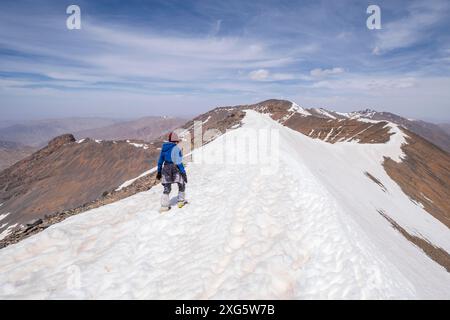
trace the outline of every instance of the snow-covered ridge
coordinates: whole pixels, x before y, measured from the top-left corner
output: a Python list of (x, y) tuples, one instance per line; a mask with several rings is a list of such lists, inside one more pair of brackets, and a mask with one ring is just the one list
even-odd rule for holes
[(335, 119), (337, 118), (329, 113), (329, 112), (322, 108), (314, 108), (313, 110), (317, 113), (331, 119)]
[(377, 113), (375, 110), (369, 109), (365, 109), (365, 110), (349, 112), (341, 112), (333, 111), (333, 113), (335, 113), (343, 117), (350, 119), (370, 119)]
[[(248, 110), (241, 127), (230, 131), (194, 152), (201, 152), (204, 157), (214, 157), (221, 153), (227, 141), (241, 141), (246, 139), (249, 131), (277, 130), (279, 137), (279, 170), (271, 174), (263, 174), (257, 164), (226, 165), (190, 163), (187, 167), (189, 179), (187, 194), (190, 203), (182, 209), (174, 209), (163, 215), (158, 213), (162, 186), (158, 186), (120, 201), (73, 217), (15, 245), (0, 250), (0, 298), (30, 298), (53, 299), (63, 298), (208, 299), (313, 299), (375, 299), (450, 298), (450, 276), (444, 269), (397, 232), (377, 211), (381, 209), (410, 233), (424, 238), (446, 250), (450, 250), (450, 238), (446, 227), (408, 199), (382, 168), (383, 156), (395, 156), (400, 140), (391, 139), (388, 143), (372, 146), (353, 143), (330, 144), (304, 135), (286, 127), (263, 114)], [(385, 192), (363, 173), (368, 171), (386, 187)], [(230, 158), (236, 157), (240, 151), (232, 148), (224, 150)]]
[[(286, 118), (287, 119), (291, 117), (293, 112), (299, 113), (303, 116), (310, 116), (319, 115), (322, 117), (334, 120), (342, 121), (347, 119), (350, 120), (356, 120), (361, 122), (370, 123), (376, 123), (383, 122), (383, 120), (372, 120), (377, 111), (371, 109), (367, 109), (359, 111), (347, 112), (340, 112), (332, 110), (328, 110), (323, 108), (313, 108), (309, 109), (301, 107), (296, 103), (291, 101), (292, 107), (287, 110), (289, 113), (282, 119)], [(280, 122), (283, 123), (283, 121)]]
[(291, 108), (287, 110), (289, 111), (287, 112), (295, 112), (304, 116), (311, 116), (311, 113), (306, 110), (305, 108), (301, 107), (297, 104), (295, 102), (291, 102), (292, 104)]

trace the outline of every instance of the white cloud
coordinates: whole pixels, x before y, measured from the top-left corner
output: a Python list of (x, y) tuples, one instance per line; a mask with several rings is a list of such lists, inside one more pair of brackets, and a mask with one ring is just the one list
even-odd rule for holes
[(340, 79), (319, 81), (312, 84), (312, 88), (323, 88), (348, 92), (367, 92), (375, 94), (378, 94), (380, 90), (402, 89), (409, 88), (416, 86), (417, 79), (413, 77), (371, 77), (356, 75), (344, 79)]
[(380, 55), (381, 53), (381, 51), (379, 47), (377, 46), (376, 45), (372, 51), (373, 54), (376, 55)]
[[(377, 94), (388, 104), (389, 98), (378, 93), (386, 91), (393, 100), (396, 95), (403, 95), (412, 108), (438, 108), (432, 103), (425, 103), (427, 98), (436, 103), (439, 93), (432, 95), (427, 93), (432, 86), (422, 87), (417, 85), (432, 74), (443, 75), (449, 68), (450, 51), (444, 36), (429, 38), (437, 44), (426, 51), (412, 51), (393, 57), (382, 53), (393, 49), (413, 44), (431, 35), (428, 31), (443, 32), (436, 23), (442, 20), (448, 6), (440, 0), (429, 5), (428, 2), (396, 6), (396, 13), (406, 18), (393, 21), (382, 20), (382, 30), (373, 31), (375, 43), (370, 44), (376, 57), (367, 57), (367, 40), (362, 33), (366, 31), (364, 26), (359, 29), (343, 25), (343, 29), (336, 28), (337, 41), (331, 40), (329, 24), (325, 23), (319, 27), (309, 24), (295, 13), (295, 23), (278, 24), (265, 16), (262, 25), (256, 27), (253, 20), (245, 25), (245, 32), (230, 32), (229, 17), (223, 14), (224, 20), (212, 20), (200, 34), (180, 29), (158, 30), (158, 26), (106, 21), (85, 17), (82, 31), (69, 33), (61, 25), (59, 16), (53, 20), (36, 18), (37, 14), (28, 10), (20, 14), (21, 20), (5, 11), (0, 13), (0, 46), (38, 59), (3, 54), (0, 65), (3, 72), (12, 74), (14, 78), (0, 81), (3, 104), (13, 106), (47, 104), (55, 96), (53, 104), (55, 110), (65, 99), (56, 100), (57, 96), (74, 99), (88, 97), (83, 102), (90, 106), (130, 105), (129, 97), (143, 106), (163, 98), (168, 106), (172, 98), (178, 104), (176, 96), (202, 98), (202, 106), (221, 103), (230, 104), (232, 99), (239, 105), (244, 101), (284, 96), (289, 99), (298, 94), (311, 94), (320, 97), (340, 97), (343, 106), (352, 97), (375, 99)], [(420, 104), (410, 95), (416, 91), (421, 93), (423, 98)], [(448, 103), (441, 99), (438, 103), (448, 109)], [(434, 85), (449, 82), (437, 78)], [(354, 68), (351, 75), (346, 67), (353, 64)], [(321, 12), (317, 12), (314, 21), (323, 16)], [(196, 106), (199, 101), (193, 99), (191, 106)], [(437, 54), (436, 47), (444, 46)], [(28, 13), (29, 19), (21, 17)], [(440, 97), (449, 96), (441, 92)], [(282, 14), (281, 20), (287, 20)]]
[(339, 67), (335, 67), (331, 69), (325, 69), (317, 68), (310, 71), (310, 75), (313, 77), (327, 77), (327, 76), (339, 74), (344, 73), (344, 69)]
[(251, 80), (258, 81), (283, 81), (288, 80), (301, 79), (301, 77), (290, 73), (272, 73), (268, 70), (264, 69), (257, 69), (259, 70), (250, 71), (248, 75)]
[(393, 50), (401, 48), (406, 48), (416, 44), (427, 38), (428, 32), (432, 27), (442, 20), (448, 18), (448, 14), (450, 7), (448, 1), (442, 0), (431, 0), (427, 1), (417, 1), (412, 3), (407, 9), (409, 13), (406, 17), (387, 23), (382, 22), (382, 29), (376, 31), (376, 42), (372, 53), (378, 55)]
[(295, 75), (288, 73), (275, 73), (272, 75), (272, 79), (276, 81), (289, 80), (299, 79)]
[(346, 41), (352, 38), (353, 34), (351, 32), (343, 31), (339, 33), (336, 37), (338, 39), (344, 41)]
[(259, 69), (251, 72), (249, 74), (250, 79), (257, 81), (261, 81), (265, 80), (269, 77), (270, 73), (268, 70), (263, 69)]

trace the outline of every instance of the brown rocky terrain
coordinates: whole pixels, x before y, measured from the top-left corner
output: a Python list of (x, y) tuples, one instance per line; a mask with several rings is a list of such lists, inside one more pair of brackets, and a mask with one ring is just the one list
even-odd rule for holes
[(299, 112), (292, 108), (292, 103), (284, 100), (270, 100), (254, 105), (240, 106), (241, 109), (250, 108), (260, 112), (269, 114), (275, 120), (294, 130), (298, 131), (312, 138), (318, 138), (330, 143), (334, 143), (342, 141), (353, 141), (361, 143), (383, 143), (389, 140), (390, 133), (386, 122), (375, 123), (358, 121), (357, 119), (351, 119), (341, 116), (338, 118), (330, 118), (323, 114), (317, 112), (318, 109), (304, 109), (305, 113)]
[[(440, 126), (435, 124), (419, 120), (412, 120), (387, 112), (379, 112), (368, 109), (360, 111), (347, 113), (340, 113), (319, 108), (300, 108), (310, 116), (305, 117), (304, 114), (295, 112), (292, 108), (292, 102), (284, 100), (268, 100), (257, 104), (245, 106), (252, 108), (260, 112), (271, 114), (272, 118), (309, 136), (323, 140), (328, 137), (327, 141), (333, 143), (339, 141), (343, 141), (351, 137), (351, 140), (357, 140), (362, 143), (381, 143), (387, 141), (389, 136), (383, 134), (381, 139), (378, 130), (380, 125), (372, 126), (370, 122), (364, 124), (357, 120), (366, 119), (376, 121), (392, 122), (401, 126), (429, 141), (444, 150), (450, 153), (450, 135), (445, 125)], [(327, 119), (327, 124), (320, 119)], [(361, 130), (368, 130), (361, 134)], [(330, 136), (331, 129), (334, 129)]]
[(425, 239), (412, 235), (403, 228), (386, 213), (382, 210), (378, 210), (381, 216), (383, 216), (391, 225), (395, 229), (401, 234), (408, 240), (420, 248), (433, 260), (445, 268), (450, 273), (450, 254), (443, 249), (435, 246)]
[(109, 192), (125, 181), (138, 175), (149, 168), (150, 162), (156, 159), (158, 152), (157, 147), (150, 145), (146, 147), (137, 147), (125, 141), (113, 142), (96, 142), (92, 140), (86, 140), (81, 143), (77, 143), (72, 135), (67, 134), (58, 137), (49, 142), (48, 146), (40, 150), (5, 170), (0, 173), (0, 203), (4, 204), (0, 207), (2, 214), (11, 213), (2, 222), (5, 226), (0, 231), (4, 230), (7, 226), (24, 224), (34, 219), (43, 217), (58, 211), (75, 208), (85, 203), (95, 200), (105, 192)]
[(423, 205), (425, 210), (431, 214), (437, 219), (450, 228), (450, 155), (446, 152), (419, 136), (409, 131), (405, 130), (407, 143), (401, 148), (406, 155), (402, 162), (398, 163), (390, 159), (385, 159), (384, 166), (386, 171), (394, 181), (396, 181), (405, 193), (413, 200)]

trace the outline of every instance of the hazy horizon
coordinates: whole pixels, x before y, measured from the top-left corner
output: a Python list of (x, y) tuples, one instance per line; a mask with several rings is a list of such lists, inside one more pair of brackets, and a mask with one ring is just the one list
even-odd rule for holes
[[(135, 118), (164, 115), (189, 118), (219, 106), (250, 104), (273, 98), (291, 100), (307, 108), (318, 107), (344, 112), (366, 109), (391, 112), (405, 117), (440, 123), (450, 123), (450, 19), (450, 3), (444, 0), (418, 1), (376, 1), (381, 11), (381, 30), (369, 30), (366, 25), (368, 3), (352, 0), (338, 1), (260, 1), (256, 2), (180, 0), (128, 1), (20, 1), (4, 0), (0, 5), (0, 73), (1, 119), (15, 121), (74, 117)], [(68, 30), (66, 26), (66, 7), (76, 3), (81, 9), (81, 30)]]
[[(165, 116), (189, 120), (203, 113), (214, 109), (216, 107), (211, 107), (213, 108), (208, 109), (203, 112), (196, 114), (186, 115), (180, 116), (176, 115), (162, 114), (158, 115), (152, 114), (145, 114), (130, 116), (115, 116), (99, 115), (82, 115), (54, 117), (40, 117), (25, 119), (0, 119), (1, 123), (6, 123), (10, 122), (13, 125), (21, 123), (26, 123), (36, 121), (50, 121), (54, 120), (75, 119), (92, 119), (96, 118), (114, 120), (118, 122), (123, 122), (136, 120), (147, 117), (163, 117)], [(450, 124), (450, 119), (447, 120), (443, 119), (436, 119), (423, 117), (419, 118), (411, 118), (404, 114), (394, 113), (405, 118), (410, 119), (419, 120), (436, 124)], [(385, 110), (378, 110), (374, 109), (375, 111), (382, 112), (392, 112)], [(240, 105), (227, 106), (223, 106), (216, 106), (219, 107), (236, 107)], [(355, 110), (350, 111), (363, 111), (364, 109)], [(332, 111), (337, 111), (339, 110), (326, 109)], [(305, 106), (301, 107), (310, 108)]]

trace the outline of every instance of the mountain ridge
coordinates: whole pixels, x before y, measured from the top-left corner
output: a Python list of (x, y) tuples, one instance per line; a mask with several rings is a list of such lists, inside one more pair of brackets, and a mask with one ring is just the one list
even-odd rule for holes
[[(102, 206), (57, 224), (25, 240), (0, 250), (0, 297), (5, 298), (21, 297), (68, 298), (105, 298), (238, 299), (243, 298), (268, 299), (448, 299), (450, 277), (448, 272), (449, 228), (429, 213), (419, 202), (412, 201), (385, 169), (385, 157), (406, 168), (408, 159), (418, 157), (404, 146), (426, 144), (430, 149), (426, 157), (434, 156), (437, 148), (425, 140), (421, 142), (411, 132), (387, 121), (389, 141), (375, 142), (361, 131), (376, 123), (363, 120), (359, 126), (351, 120), (340, 121), (351, 127), (339, 133), (342, 141), (331, 141), (328, 136), (312, 137), (291, 128), (299, 121), (310, 123), (305, 116), (290, 115), (291, 104), (281, 103), (215, 109), (195, 119), (212, 128), (229, 128), (226, 133), (205, 140), (205, 144), (193, 151), (193, 162), (187, 165), (189, 180), (188, 189), (190, 205), (163, 215), (157, 213), (162, 187), (158, 185), (120, 201)], [(256, 132), (266, 130), (278, 132), (280, 158), (272, 163), (279, 169), (267, 175), (258, 165), (223, 163), (218, 171), (216, 163), (195, 162), (196, 153), (208, 158), (224, 153), (232, 159), (243, 151), (238, 148), (223, 148), (231, 143), (247, 140), (249, 131)], [(67, 266), (75, 266), (81, 284), (74, 289), (67, 287)], [(332, 129), (333, 119), (321, 117), (322, 132)], [(422, 180), (413, 169), (411, 179), (418, 184)], [(188, 122), (184, 127), (185, 138), (193, 128)], [(385, 126), (378, 126), (376, 132), (386, 135)], [(28, 281), (16, 282), (32, 272), (33, 276)], [(151, 182), (153, 173), (142, 178)], [(254, 141), (259, 151), (259, 139)]]
[[(331, 144), (344, 143), (351, 143), (381, 145), (389, 141), (392, 133), (390, 128), (394, 125), (391, 121), (367, 119), (363, 115), (374, 117), (374, 110), (369, 110), (348, 116), (321, 109), (305, 109), (290, 101), (271, 99), (254, 105), (225, 106), (215, 108), (187, 122), (182, 128), (193, 136), (194, 121), (201, 121), (204, 131), (210, 129), (219, 130), (222, 134), (233, 128), (239, 128), (245, 115), (245, 110), (254, 110), (260, 113), (267, 114), (274, 120), (313, 139), (318, 139)], [(447, 212), (448, 208), (448, 183), (449, 177), (447, 168), (450, 163), (446, 152), (437, 147), (428, 147), (429, 142), (424, 139), (420, 140), (411, 134), (413, 143), (409, 142), (408, 145), (414, 145), (416, 149), (409, 149), (403, 150), (405, 159), (399, 164), (386, 162), (385, 169), (411, 199), (425, 207), (428, 212), (447, 226), (449, 218)], [(154, 171), (148, 170), (143, 170), (133, 175), (128, 175), (127, 191), (122, 195), (117, 195), (114, 190), (120, 184), (116, 182), (110, 186), (107, 194), (111, 194), (110, 200), (117, 200), (152, 187), (154, 183)], [(161, 137), (147, 145), (153, 154), (149, 159), (154, 167), (158, 152), (157, 147), (165, 138)], [(97, 196), (90, 200), (101, 204), (105, 202), (98, 191)], [(379, 180), (371, 171), (365, 175), (378, 184)], [(433, 163), (428, 164), (426, 158), (438, 155)], [(205, 144), (217, 138), (215, 135), (204, 140)], [(23, 235), (19, 229), (15, 238), (21, 240)], [(420, 155), (421, 150), (428, 150), (425, 157)], [(395, 172), (405, 172), (405, 178), (400, 176)], [(82, 213), (84, 209), (68, 208)], [(441, 179), (437, 179), (432, 172), (437, 172)], [(420, 164), (421, 169), (417, 170), (416, 164)], [(102, 141), (95, 142), (90, 140), (94, 143), (107, 143)], [(136, 145), (145, 145), (143, 141)], [(85, 143), (82, 139), (77, 143)], [(415, 182), (411, 186), (410, 180)], [(82, 200), (79, 205), (84, 206)]]

